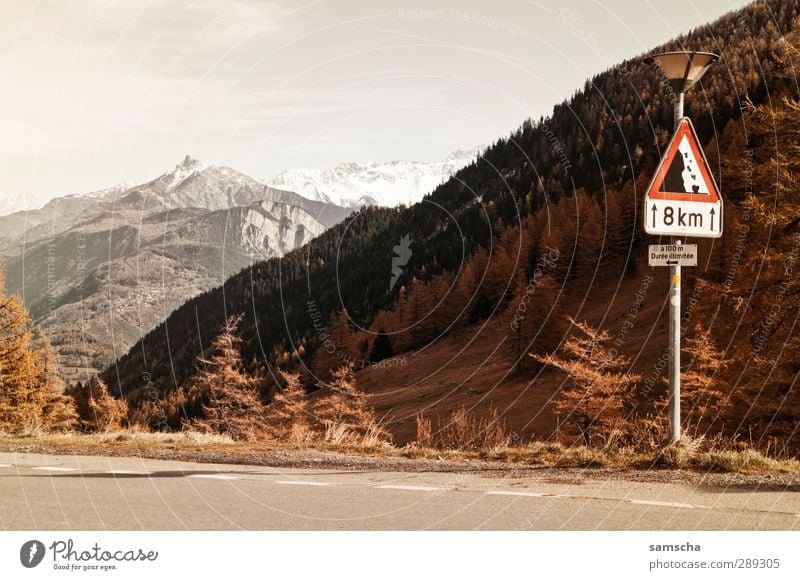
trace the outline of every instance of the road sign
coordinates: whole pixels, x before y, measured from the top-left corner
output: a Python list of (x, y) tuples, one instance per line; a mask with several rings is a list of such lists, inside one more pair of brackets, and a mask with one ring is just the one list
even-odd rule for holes
[(657, 235), (716, 238), (722, 236), (722, 199), (690, 120), (684, 116), (680, 121), (645, 195), (644, 229), (648, 234)]
[(649, 266), (697, 266), (697, 244), (684, 244), (680, 245), (672, 244), (659, 244), (657, 245), (649, 245), (648, 262)]

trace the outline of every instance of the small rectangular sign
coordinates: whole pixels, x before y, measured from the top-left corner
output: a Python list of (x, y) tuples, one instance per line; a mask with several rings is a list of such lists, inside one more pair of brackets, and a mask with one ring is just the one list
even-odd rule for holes
[(657, 244), (655, 245), (649, 245), (648, 262), (649, 266), (697, 266), (697, 244), (683, 244), (679, 245), (673, 244)]
[(646, 233), (653, 235), (660, 235), (716, 238), (722, 236), (722, 206), (720, 202), (713, 203), (656, 199), (646, 198), (645, 203), (644, 228)]

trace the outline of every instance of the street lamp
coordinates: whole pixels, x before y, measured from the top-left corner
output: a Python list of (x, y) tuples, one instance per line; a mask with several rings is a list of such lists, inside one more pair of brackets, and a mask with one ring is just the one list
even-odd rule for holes
[[(678, 94), (674, 104), (674, 125), (676, 130), (683, 117), (684, 93), (690, 89), (719, 58), (716, 54), (706, 52), (688, 51), (673, 51), (650, 56), (644, 59), (644, 63), (655, 67), (663, 78), (668, 81), (671, 91)], [(669, 442), (674, 444), (681, 440), (681, 407), (680, 403), (681, 371), (681, 331), (680, 327), (681, 317), (681, 265), (672, 265), (671, 270), (669, 335), (669, 413), (670, 431)], [(672, 236), (672, 244), (679, 245), (683, 242), (680, 238)]]
[(644, 59), (643, 63), (656, 67), (669, 83), (673, 92), (677, 93), (674, 111), (674, 122), (676, 126), (683, 116), (684, 93), (690, 89), (705, 73), (711, 65), (718, 60), (719, 56), (713, 53), (693, 51), (673, 51), (653, 55)]

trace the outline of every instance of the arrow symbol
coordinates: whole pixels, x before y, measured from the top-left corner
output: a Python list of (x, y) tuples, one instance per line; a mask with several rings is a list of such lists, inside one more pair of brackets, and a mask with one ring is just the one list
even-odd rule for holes
[(672, 265), (678, 265), (678, 260), (668, 260), (667, 259), (666, 264), (671, 266)]
[(656, 217), (657, 209), (655, 205), (653, 205), (652, 208), (653, 217), (652, 220), (652, 227), (655, 228), (656, 224)]
[(710, 228), (713, 232), (714, 228), (714, 224), (715, 208), (712, 207), (709, 213), (710, 213)]

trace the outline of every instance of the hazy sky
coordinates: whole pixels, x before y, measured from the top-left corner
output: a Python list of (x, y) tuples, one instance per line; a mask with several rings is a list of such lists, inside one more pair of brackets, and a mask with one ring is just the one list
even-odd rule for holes
[(287, 168), (332, 166), (340, 162), (401, 159), (436, 160), (457, 149), (489, 143), (515, 129), (526, 117), (545, 114), (597, 72), (742, 5), (744, 1), (707, 0), (495, 1), (440, 0), (269, 2), (254, 0), (73, 0), (0, 0), (0, 109), (2, 113), (0, 149), (0, 191), (6, 195), (86, 192), (126, 180), (143, 181), (169, 170), (187, 153), (209, 163), (229, 165), (257, 178), (267, 178)]

